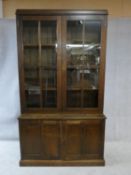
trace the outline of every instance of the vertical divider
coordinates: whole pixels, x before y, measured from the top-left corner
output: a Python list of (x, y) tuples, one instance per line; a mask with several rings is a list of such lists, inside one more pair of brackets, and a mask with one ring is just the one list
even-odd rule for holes
[(57, 65), (56, 69), (57, 77), (57, 109), (60, 110), (62, 109), (62, 104), (61, 106), (62, 102), (62, 93), (61, 88), (62, 90), (61, 86), (62, 82), (61, 83), (62, 79), (61, 75), (62, 73), (62, 68), (61, 70), (62, 66), (62, 62), (61, 57), (62, 59), (61, 48), (61, 36), (62, 38), (61, 31), (61, 17), (57, 17), (57, 27), (56, 31), (57, 37), (57, 41), (56, 45), (57, 44), (56, 48), (57, 50), (56, 49), (57, 53)]
[(21, 112), (23, 113), (26, 109), (26, 102), (25, 87), (25, 78), (24, 80), (25, 75), (23, 74), (25, 74), (24, 69), (24, 51), (25, 53), (24, 48), (25, 50), (24, 46), (24, 42), (22, 36), (24, 25), (24, 23), (22, 23), (22, 19), (23, 20), (21, 16), (17, 16), (16, 18), (17, 22), (17, 36), (18, 52), (18, 58), (19, 74), (19, 78), (20, 82), (19, 80), (20, 91), (20, 95), (21, 99), (20, 97), (21, 105)]
[(67, 28), (66, 26), (67, 18), (64, 16), (63, 15), (61, 24), (62, 30), (62, 78), (63, 76), (62, 81), (62, 100), (63, 98), (62, 107), (63, 112), (66, 108), (67, 106), (67, 72), (66, 68), (67, 70), (66, 59), (66, 35), (67, 31), (66, 33)]
[[(82, 66), (82, 80), (81, 93), (81, 109), (83, 107), (84, 103), (84, 91), (83, 87), (84, 75), (84, 70)], [(84, 50), (84, 46), (85, 42), (84, 37), (85, 39), (85, 20), (83, 20), (82, 33), (82, 40), (83, 52)], [(84, 58), (84, 54), (82, 51), (82, 55)], [(84, 65), (85, 64), (81, 65), (84, 66)], [(83, 59), (83, 61), (84, 61), (84, 60)]]
[(41, 23), (39, 20), (38, 25), (38, 43), (39, 51), (39, 55), (38, 59), (39, 63), (38, 66), (39, 64), (39, 75), (40, 89), (40, 107), (42, 110), (43, 104), (43, 94), (42, 81), (42, 75), (41, 62)]
[(106, 59), (105, 61), (106, 55), (106, 43), (107, 27), (107, 17), (105, 16), (103, 21), (101, 21), (101, 44), (100, 59), (100, 67), (99, 78), (98, 82), (99, 80), (98, 91), (98, 106), (101, 112), (102, 111), (103, 111), (104, 94), (104, 90), (105, 78), (105, 69)]

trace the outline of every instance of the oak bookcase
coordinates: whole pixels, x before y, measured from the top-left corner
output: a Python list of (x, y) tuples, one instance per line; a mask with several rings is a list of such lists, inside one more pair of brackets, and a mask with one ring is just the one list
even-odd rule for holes
[(25, 166), (63, 166), (71, 165), (76, 166), (80, 165), (84, 166), (91, 165), (104, 165), (104, 146), (105, 124), (105, 117), (103, 113), (104, 85), (106, 45), (107, 14), (107, 10), (21, 10), (17, 10), (16, 13), (17, 25), (19, 70), (21, 109), (21, 115), (19, 119), (21, 158), (20, 165)]

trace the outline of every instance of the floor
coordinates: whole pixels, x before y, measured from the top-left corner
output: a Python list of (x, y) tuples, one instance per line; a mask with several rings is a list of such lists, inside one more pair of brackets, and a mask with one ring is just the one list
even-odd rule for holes
[(17, 141), (0, 141), (0, 175), (4, 174), (5, 175), (55, 175), (105, 175), (131, 175), (131, 142), (107, 142), (105, 146), (105, 152), (106, 166), (104, 167), (19, 167), (19, 161), (20, 157), (19, 152), (19, 142)]

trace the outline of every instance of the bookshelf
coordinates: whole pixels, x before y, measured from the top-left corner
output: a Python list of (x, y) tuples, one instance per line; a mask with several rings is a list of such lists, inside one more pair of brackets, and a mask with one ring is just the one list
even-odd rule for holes
[(105, 58), (106, 48), (107, 10), (84, 10), (86, 11), (76, 10), (17, 10), (16, 14), (17, 20), (18, 51), (19, 65), (19, 73), (21, 108), (21, 114), (19, 118), (20, 141), (21, 155), (20, 166), (26, 166), (41, 165), (45, 166), (72, 165), (78, 166), (79, 165), (105, 165), (104, 154), (105, 117), (103, 113), (104, 93)]

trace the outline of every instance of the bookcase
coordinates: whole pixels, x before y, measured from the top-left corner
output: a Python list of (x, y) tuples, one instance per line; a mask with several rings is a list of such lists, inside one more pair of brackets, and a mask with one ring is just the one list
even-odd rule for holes
[(20, 165), (25, 166), (57, 166), (59, 165), (64, 166), (71, 165), (76, 166), (80, 165), (84, 166), (89, 165), (104, 165), (104, 146), (105, 124), (105, 117), (103, 113), (104, 89), (105, 66), (106, 44), (107, 14), (107, 10), (22, 10), (16, 10), (18, 47), (19, 73), (21, 109), (21, 114), (19, 118), (20, 143), (21, 155)]

